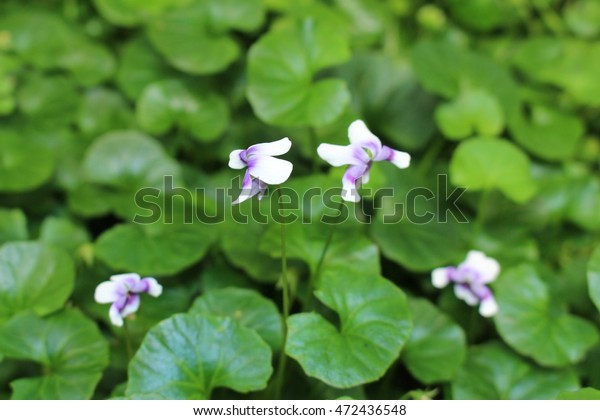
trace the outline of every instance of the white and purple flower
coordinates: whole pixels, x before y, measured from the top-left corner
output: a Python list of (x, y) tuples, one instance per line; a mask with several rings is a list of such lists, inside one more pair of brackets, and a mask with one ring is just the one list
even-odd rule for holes
[(450, 283), (454, 283), (454, 292), (457, 297), (471, 306), (479, 305), (479, 313), (485, 317), (490, 317), (495, 315), (498, 311), (498, 306), (490, 288), (486, 285), (496, 280), (500, 272), (500, 265), (495, 259), (488, 257), (481, 251), (470, 251), (467, 255), (467, 259), (457, 267), (452, 266), (435, 269), (432, 273), (432, 282), (435, 287), (440, 288), (444, 288)]
[(373, 162), (387, 160), (402, 169), (410, 166), (410, 154), (395, 150), (387, 146), (383, 146), (379, 138), (370, 131), (362, 120), (356, 120), (348, 127), (348, 136), (350, 140), (350, 145), (344, 146), (324, 143), (319, 145), (317, 151), (320, 157), (334, 167), (349, 165), (343, 177), (343, 187), (342, 198), (347, 201), (356, 202), (360, 201), (360, 197), (357, 191), (361, 184), (366, 184), (369, 180), (369, 174)]
[(106, 281), (99, 284), (95, 291), (95, 301), (102, 304), (112, 303), (109, 311), (109, 315), (112, 323), (117, 326), (122, 327), (124, 322), (123, 319), (137, 311), (140, 305), (140, 293), (146, 293), (154, 297), (161, 296), (163, 288), (156, 279), (149, 277), (141, 278), (139, 274), (133, 273), (129, 273), (110, 276), (110, 281)]
[(233, 169), (240, 169), (247, 168), (244, 178), (240, 196), (232, 204), (238, 204), (258, 194), (258, 200), (262, 199), (267, 189), (268, 185), (277, 185), (281, 184), (287, 180), (291, 174), (293, 167), (292, 163), (288, 161), (273, 157), (282, 155), (288, 152), (291, 147), (291, 141), (287, 138), (267, 143), (262, 143), (251, 146), (247, 149), (239, 149), (235, 150), (230, 153), (229, 167)]

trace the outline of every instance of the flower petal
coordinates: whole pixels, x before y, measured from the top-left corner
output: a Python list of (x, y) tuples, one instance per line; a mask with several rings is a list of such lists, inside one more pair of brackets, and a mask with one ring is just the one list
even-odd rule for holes
[(356, 120), (349, 125), (348, 134), (351, 144), (360, 146), (361, 147), (369, 149), (372, 154), (372, 157), (378, 156), (382, 148), (382, 144), (379, 138), (370, 131), (362, 120)]
[(104, 281), (97, 286), (95, 290), (94, 298), (97, 303), (103, 304), (115, 302), (121, 295), (120, 290), (119, 284), (111, 281)]
[(293, 167), (291, 162), (269, 156), (257, 156), (255, 155), (250, 158), (248, 162), (248, 172), (254, 177), (267, 184), (276, 185), (281, 184), (287, 180), (290, 177)]
[(290, 149), (292, 144), (288, 137), (276, 141), (264, 143), (255, 144), (247, 149), (247, 153), (249, 157), (252, 155), (275, 156), (279, 156), (287, 153)]
[(137, 294), (131, 294), (128, 298), (125, 305), (120, 312), (121, 317), (125, 318), (126, 317), (131, 314), (135, 313), (139, 308), (140, 304), (140, 296)]
[(399, 168), (402, 169), (409, 167), (411, 159), (411, 157), (408, 153), (395, 150), (387, 146), (383, 146), (379, 154), (373, 159), (376, 161), (388, 160), (389, 161)]
[(115, 302), (115, 304), (111, 305), (109, 312), (109, 316), (111, 321), (113, 325), (120, 327), (124, 326), (123, 325), (123, 319), (120, 312), (118, 307)]
[(494, 297), (491, 295), (485, 299), (481, 301), (479, 308), (479, 312), (482, 316), (487, 317), (491, 317), (497, 314), (499, 309), (498, 305)]
[(432, 282), (433, 286), (440, 289), (445, 287), (449, 284), (450, 280), (449, 276), (448, 275), (448, 268), (444, 267), (442, 268), (438, 268), (432, 271)]
[(150, 296), (156, 297), (160, 296), (162, 293), (163, 289), (162, 285), (160, 285), (156, 279), (151, 277), (147, 277), (142, 279), (142, 281), (146, 283), (147, 286), (146, 291)]
[(344, 146), (322, 143), (317, 147), (317, 152), (320, 157), (331, 165), (335, 167), (346, 165), (360, 165), (367, 164), (369, 160), (367, 153), (360, 147), (353, 145)]
[(369, 168), (365, 165), (355, 165), (348, 168), (344, 174), (342, 181), (343, 186), (342, 197), (345, 201), (356, 202), (360, 202), (360, 196), (357, 190), (358, 187), (357, 184), (363, 175)]
[(469, 251), (466, 259), (458, 268), (467, 268), (479, 273), (479, 278), (482, 283), (489, 283), (494, 281), (498, 276), (500, 272), (500, 265), (495, 259), (488, 257), (481, 251)]
[(456, 297), (466, 302), (469, 306), (474, 306), (480, 302), (479, 298), (466, 286), (457, 284), (454, 287), (454, 292)]
[(260, 192), (259, 183), (259, 179), (253, 179), (250, 174), (247, 169), (243, 182), (242, 189), (239, 196), (231, 205), (236, 205), (249, 199), (255, 195)]
[(132, 280), (135, 281), (139, 281), (141, 277), (140, 276), (139, 274), (135, 273), (126, 273), (122, 274), (114, 275), (110, 276), (110, 280), (114, 282), (127, 284), (127, 282)]
[(242, 160), (240, 154), (245, 151), (242, 149), (239, 149), (232, 151), (229, 156), (229, 167), (233, 169), (242, 169), (246, 167), (246, 163)]

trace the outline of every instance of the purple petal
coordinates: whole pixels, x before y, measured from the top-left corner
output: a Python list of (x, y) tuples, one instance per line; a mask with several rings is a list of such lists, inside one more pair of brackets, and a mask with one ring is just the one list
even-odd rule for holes
[(411, 156), (407, 153), (403, 152), (392, 149), (387, 146), (383, 146), (378, 154), (374, 158), (375, 161), (379, 161), (386, 160), (392, 162), (396, 166), (402, 169), (407, 168), (410, 164)]
[(357, 183), (369, 168), (365, 165), (355, 165), (348, 168), (344, 174), (342, 181), (343, 185), (342, 198), (347, 201), (356, 202), (360, 201), (360, 196), (357, 190)]

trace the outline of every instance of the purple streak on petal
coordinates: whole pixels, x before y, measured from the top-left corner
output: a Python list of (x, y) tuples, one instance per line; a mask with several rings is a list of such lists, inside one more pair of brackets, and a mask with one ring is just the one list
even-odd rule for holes
[(124, 306), (121, 310), (121, 317), (125, 317), (137, 311), (140, 305), (140, 296), (137, 294), (132, 294), (130, 295), (129, 295), (126, 302)]
[(379, 153), (374, 157), (374, 161), (392, 160), (395, 151), (387, 146), (383, 146)]
[(245, 174), (242, 185), (242, 188), (239, 197), (231, 204), (236, 205), (256, 195), (259, 191), (257, 184), (258, 180), (257, 180), (250, 175), (249, 168)]
[(258, 200), (262, 200), (267, 190), (268, 186), (265, 182), (258, 180)]
[(360, 201), (360, 197), (357, 190), (357, 183), (365, 173), (368, 169), (368, 165), (354, 165), (349, 167), (345, 172), (342, 180), (343, 186), (343, 192), (342, 197), (347, 201), (352, 201), (356, 202)]

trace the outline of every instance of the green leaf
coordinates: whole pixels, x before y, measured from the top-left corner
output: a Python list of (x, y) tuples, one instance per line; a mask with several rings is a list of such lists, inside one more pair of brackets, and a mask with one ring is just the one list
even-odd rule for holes
[(132, 111), (123, 97), (118, 92), (105, 88), (99, 87), (87, 91), (83, 97), (83, 101), (77, 117), (77, 124), (81, 131), (88, 136), (92, 137), (114, 130), (130, 128), (132, 126), (133, 118)]
[(75, 86), (70, 79), (63, 76), (53, 76), (45, 77), (37, 75), (27, 79), (23, 85), (19, 89), (17, 98), (19, 110), (26, 116), (31, 124), (42, 127), (59, 127), (67, 125), (73, 121), (78, 111), (80, 103), (80, 98)]
[(453, 184), (467, 187), (472, 190), (485, 190), (498, 189), (510, 199), (518, 203), (524, 203), (533, 196), (536, 186), (532, 177), (530, 160), (521, 150), (505, 140), (486, 138), (476, 138), (461, 143), (455, 151), (450, 164), (450, 174)]
[(583, 105), (598, 106), (600, 102), (600, 81), (597, 76), (596, 70), (600, 64), (600, 47), (597, 43), (576, 39), (549, 37), (529, 38), (520, 45), (513, 57), (514, 64), (529, 77), (536, 81), (553, 84), (565, 90), (574, 100)]
[(261, 0), (246, 0), (242, 3), (235, 0), (210, 0), (199, 2), (193, 2), (186, 6), (170, 11), (151, 21), (147, 27), (148, 36), (156, 49), (162, 53), (170, 64), (182, 71), (193, 74), (208, 74), (217, 73), (227, 68), (240, 55), (240, 47), (234, 38), (229, 34), (229, 30), (253, 31), (261, 26), (264, 18), (264, 12)]
[(196, 299), (189, 312), (193, 314), (199, 314), (214, 315), (232, 319), (244, 326), (257, 332), (264, 341), (269, 344), (274, 351), (280, 350), (283, 340), (283, 321), (278, 309), (273, 302), (254, 290), (230, 287), (208, 291)]
[(206, 253), (216, 238), (213, 230), (204, 225), (155, 223), (150, 225), (138, 224), (121, 224), (105, 231), (98, 239), (95, 245), (95, 251), (98, 257), (115, 270), (119, 270), (144, 273), (155, 275), (169, 275), (177, 273), (199, 261)]
[(596, 210), (600, 205), (600, 179), (586, 172), (582, 174), (578, 174), (569, 179), (569, 191), (571, 194), (568, 204), (566, 218), (585, 229), (590, 230), (596, 230), (600, 229), (600, 219)]
[(564, 391), (559, 394), (556, 399), (559, 400), (600, 400), (600, 390), (594, 389), (595, 388), (585, 387), (587, 388), (582, 388), (576, 391)]
[(163, 80), (173, 76), (173, 72), (157, 53), (153, 49), (147, 40), (142, 37), (136, 37), (124, 45), (120, 53), (119, 60), (119, 65), (116, 75), (116, 81), (120, 89), (131, 99), (137, 99), (145, 87), (153, 82)]
[(224, 387), (242, 393), (264, 389), (272, 372), (270, 347), (255, 332), (228, 318), (221, 318), (205, 315), (195, 315), (188, 314), (174, 316), (160, 323), (147, 334), (141, 346), (129, 365), (129, 381), (126, 392), (127, 396), (140, 396), (149, 395), (153, 398), (176, 399), (209, 399), (214, 389)]
[(84, 244), (90, 242), (91, 238), (87, 231), (81, 226), (76, 224), (70, 220), (65, 218), (58, 218), (50, 216), (45, 219), (40, 230), (40, 242), (62, 248), (72, 255), (76, 253), (79, 248)]
[(41, 316), (51, 313), (61, 308), (73, 290), (75, 272), (73, 263), (65, 252), (36, 242), (11, 242), (0, 247), (0, 321), (5, 320), (15, 314), (29, 310)]
[(527, 122), (523, 117), (517, 118), (511, 123), (511, 130), (519, 144), (539, 157), (550, 160), (565, 160), (573, 157), (579, 148), (584, 131), (584, 125), (581, 119), (573, 115), (542, 106), (533, 106), (531, 110), (531, 121)]
[(124, 26), (135, 26), (143, 22), (153, 16), (159, 16), (167, 10), (173, 7), (190, 3), (191, 0), (93, 0), (97, 9), (104, 18), (115, 25)]
[(577, 376), (571, 370), (547, 370), (530, 364), (522, 358), (516, 355), (503, 345), (497, 342), (491, 342), (487, 344), (470, 348), (465, 365), (458, 373), (452, 385), (452, 394), (455, 399), (466, 400), (540, 400), (554, 399), (560, 392), (574, 390), (579, 387)]
[(451, 380), (464, 361), (466, 353), (466, 338), (462, 329), (448, 316), (439, 310), (427, 300), (410, 298), (409, 305), (414, 325), (411, 335), (402, 352), (402, 358), (408, 369), (419, 381), (428, 384)]
[(29, 235), (27, 228), (27, 221), (26, 216), (22, 210), (16, 208), (14, 209), (8, 209), (0, 208), (0, 245), (12, 241), (27, 240)]
[(600, 245), (594, 251), (590, 257), (587, 268), (587, 282), (590, 296), (592, 300), (600, 312)]
[(337, 388), (347, 388), (374, 381), (381, 378), (394, 361), (398, 358), (400, 351), (410, 336), (412, 325), (410, 314), (404, 293), (389, 281), (376, 275), (358, 275), (351, 268), (333, 273), (324, 273), (315, 293), (321, 302), (339, 315), (339, 328), (317, 313), (306, 313), (294, 314), (288, 318), (288, 338), (286, 344), (286, 353), (299, 362), (306, 374)]
[(561, 303), (553, 300), (546, 285), (532, 266), (522, 265), (504, 272), (495, 285), (496, 296), (500, 309), (494, 320), (501, 338), (518, 352), (534, 359), (539, 365), (558, 367), (572, 364), (582, 359), (586, 353), (598, 340), (598, 333), (594, 325), (586, 320), (569, 314)]
[(447, 4), (451, 14), (456, 20), (470, 29), (487, 32), (495, 29), (502, 28), (518, 23), (521, 18), (522, 10), (519, 10), (520, 4), (501, 0), (448, 0)]
[(166, 133), (175, 126), (184, 131), (189, 133), (196, 139), (200, 141), (211, 141), (222, 135), (229, 123), (229, 112), (226, 102), (220, 96), (210, 92), (204, 92), (197, 89), (193, 90), (178, 80), (172, 79), (150, 84), (143, 91), (137, 103), (136, 112), (136, 118), (141, 128), (152, 135), (161, 135)]
[(599, 34), (600, 34), (600, 25), (597, 24), (600, 22), (600, 4), (593, 0), (581, 0), (574, 3), (570, 3), (565, 6), (564, 15), (565, 22), (571, 31), (577, 36), (585, 38), (593, 38)]
[(337, 28), (312, 19), (306, 19), (300, 23), (273, 29), (257, 41), (250, 49), (248, 59), (248, 86), (247, 95), (255, 113), (262, 120), (270, 124), (290, 126), (317, 126), (327, 124), (339, 117), (350, 100), (350, 96), (344, 81), (332, 78), (313, 79), (318, 72), (347, 60), (350, 54), (347, 36)]
[(65, 400), (87, 399), (91, 398), (104, 369), (108, 364), (108, 346), (94, 322), (85, 317), (77, 310), (70, 309), (42, 320), (29, 312), (17, 316), (0, 328), (0, 352), (10, 358), (35, 361), (43, 365), (43, 376), (32, 378), (20, 378), (10, 382), (14, 392), (11, 399), (22, 400), (36, 400), (40, 399)]
[(451, 103), (440, 105), (436, 111), (436, 121), (443, 134), (450, 139), (459, 140), (473, 135), (494, 136), (500, 134), (504, 127), (504, 120), (502, 110), (495, 97), (484, 91), (478, 90), (468, 90), (463, 92)]

